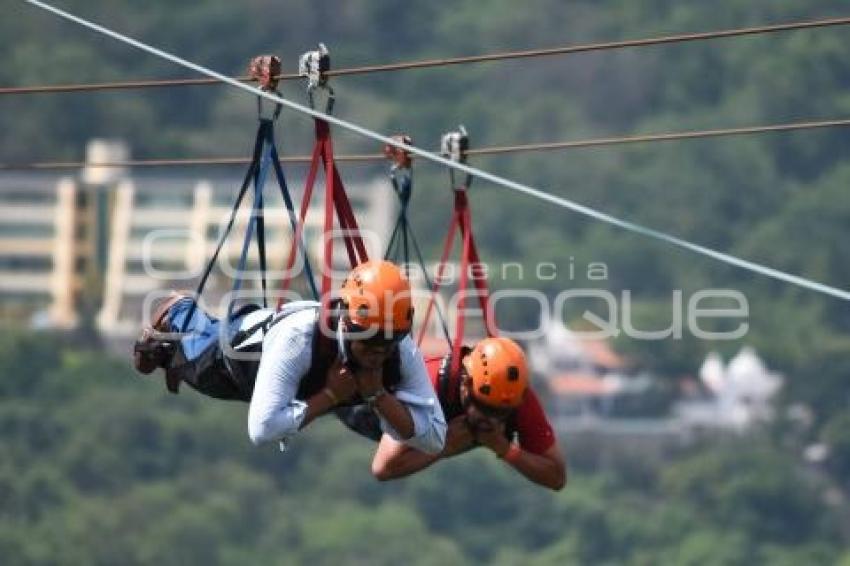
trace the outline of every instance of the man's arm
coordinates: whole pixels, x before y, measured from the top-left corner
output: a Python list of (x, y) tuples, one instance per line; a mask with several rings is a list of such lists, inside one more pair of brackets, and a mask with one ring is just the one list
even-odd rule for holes
[(293, 435), (302, 427), (309, 410), (315, 415), (320, 408), (318, 398), (307, 403), (295, 399), (299, 383), (308, 370), (311, 360), (312, 327), (314, 314), (310, 311), (291, 315), (291, 316), (274, 326), (264, 340), (263, 351), (249, 408), (248, 425), (250, 439), (256, 444), (280, 440)]
[(395, 397), (384, 390), (382, 380), (382, 369), (360, 369), (355, 372), (359, 392), (364, 400), (371, 400), (373, 410), (394, 430), (398, 433), (401, 440), (408, 440), (414, 436), (415, 426), (411, 413), (406, 406)]
[[(557, 442), (554, 438), (550, 437), (548, 448), (541, 452), (537, 453), (522, 448), (523, 437), (520, 433), (520, 443), (512, 443), (505, 435), (503, 423), (493, 420), (487, 430), (476, 432), (476, 440), (482, 445), (493, 451), (496, 455), (531, 481), (554, 490), (561, 490), (566, 484), (566, 470), (565, 461)], [(545, 425), (543, 430), (548, 430), (548, 421), (538, 421)]]
[(402, 439), (407, 440), (411, 439), (415, 433), (415, 427), (413, 419), (409, 411), (397, 398), (386, 392), (374, 401), (374, 410), (389, 423), (392, 428), (396, 430)]
[(330, 410), (337, 404), (335, 395), (332, 390), (330, 396), (327, 392), (327, 388), (311, 397), (307, 400), (305, 414), (299, 426), (299, 430), (305, 428), (309, 423)]
[(376, 479), (383, 481), (405, 477), (424, 469), (441, 459), (451, 457), (469, 449), (474, 445), (472, 436), (462, 415), (452, 420), (448, 426), (445, 445), (441, 452), (434, 454), (428, 454), (410, 447), (386, 434), (382, 436), (372, 462), (372, 472)]
[(442, 409), (432, 386), (427, 369), (421, 355), (410, 337), (406, 337), (399, 345), (401, 361), (401, 380), (393, 395), (409, 415), (413, 425), (413, 431), (410, 437), (405, 438), (400, 431), (394, 428), (379, 408), (378, 413), (383, 431), (398, 441), (404, 440), (406, 444), (423, 452), (434, 454), (441, 452), (445, 444), (446, 424)]
[(339, 404), (351, 399), (355, 393), (357, 388), (356, 380), (348, 368), (343, 365), (338, 358), (331, 364), (326, 375), (326, 384), (324, 389), (311, 397), (307, 400), (306, 413), (300, 425), (301, 430), (315, 419), (324, 414)]
[(428, 454), (409, 447), (384, 433), (379, 443), (372, 461), (372, 473), (375, 478), (381, 481), (385, 481), (405, 477), (426, 468), (441, 458), (442, 454)]
[(520, 448), (518, 444), (513, 444), (501, 457), (512, 467), (532, 482), (557, 491), (564, 488), (567, 480), (565, 463), (564, 458), (557, 443), (554, 443), (548, 450), (541, 454), (537, 454)]

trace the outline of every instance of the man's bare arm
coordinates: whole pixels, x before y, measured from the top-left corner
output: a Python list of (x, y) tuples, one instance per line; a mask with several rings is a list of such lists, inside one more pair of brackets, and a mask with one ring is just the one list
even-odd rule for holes
[(436, 454), (427, 454), (396, 441), (384, 433), (373, 458), (372, 473), (378, 479), (383, 481), (405, 477), (428, 467), (438, 460), (452, 456), (467, 450), (473, 446), (472, 436), (462, 416), (454, 418), (448, 425), (446, 441), (443, 451)]
[(564, 458), (557, 443), (542, 454), (537, 454), (524, 450), (516, 446), (513, 450), (520, 450), (507, 460), (508, 464), (532, 482), (557, 491), (564, 488), (567, 480), (566, 469)]
[(520, 445), (511, 443), (504, 434), (504, 424), (493, 420), (491, 426), (476, 433), (476, 440), (482, 445), (488, 448), (528, 479), (533, 482), (557, 491), (563, 488), (566, 484), (566, 468), (564, 458), (556, 442), (542, 454), (538, 454), (522, 449)]

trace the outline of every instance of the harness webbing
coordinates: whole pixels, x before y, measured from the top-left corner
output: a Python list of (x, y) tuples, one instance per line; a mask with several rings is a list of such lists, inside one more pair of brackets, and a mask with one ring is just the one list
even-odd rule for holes
[[(400, 263), (404, 266), (405, 273), (409, 276), (410, 256), (410, 244), (412, 244), (418, 264), (425, 279), (427, 288), (431, 289), (433, 284), (424, 261), (422, 253), (408, 218), (408, 210), (412, 194), (412, 173), (410, 168), (393, 166), (390, 171), (390, 178), (395, 192), (399, 199), (400, 207), (398, 216), (385, 252), (384, 259)], [(445, 317), (439, 304), (435, 304), (438, 317), (447, 343), (451, 346), (451, 339)]]
[[(476, 290), (483, 315), (486, 333), (491, 337), (498, 335), (489, 302), (489, 291), (485, 275), (482, 271), (479, 257), (472, 229), (472, 219), (467, 194), (467, 186), (454, 189), (454, 207), (444, 247), (432, 289), (431, 297), (428, 304), (418, 342), (422, 343), (436, 298), (443, 281), (443, 275), (449, 255), (453, 248), (456, 232), (460, 230), (461, 240), (460, 273), (459, 277), (457, 309), (448, 378), (454, 382), (459, 379), (466, 318), (465, 307), (467, 290), (470, 278)], [(459, 390), (456, 383), (451, 383), (448, 389), (453, 394)]]
[[(288, 289), (291, 281), (291, 271), (295, 261), (297, 244), (301, 242), (304, 223), (312, 196), (320, 162), (324, 165), (326, 186), (323, 237), (324, 253), (320, 294), (323, 314), (328, 312), (331, 292), (333, 265), (333, 239), (334, 217), (336, 215), (350, 264), (352, 268), (368, 260), (368, 255), (334, 158), (333, 147), (328, 122), (316, 118), (315, 123), (316, 140), (311, 156), (311, 160), (300, 210), (300, 221), (290, 251), (281, 287), (284, 292)], [(283, 304), (280, 298), (278, 306)]]
[[(256, 230), (256, 238), (261, 278), (263, 305), (267, 307), (267, 262), (266, 255), (263, 189), (271, 167), (274, 171), (289, 218), (292, 231), (296, 235), (293, 244), (298, 244), (301, 230), (275, 145), (273, 119), (261, 119), (256, 135), (252, 159), (232, 208), (228, 222), (220, 237), (215, 250), (207, 265), (196, 290), (196, 297), (200, 297), (235, 222), (236, 217), (246, 194), (253, 181), (253, 201), (250, 218), (247, 226), (233, 287), (225, 324), (229, 324), (233, 312), (235, 296), (241, 287), (250, 245)], [(311, 267), (302, 241), (299, 248), (303, 251), (307, 280), (315, 295), (317, 295)], [(197, 301), (194, 301), (180, 331), (185, 332), (187, 323), (191, 320), (197, 306)]]

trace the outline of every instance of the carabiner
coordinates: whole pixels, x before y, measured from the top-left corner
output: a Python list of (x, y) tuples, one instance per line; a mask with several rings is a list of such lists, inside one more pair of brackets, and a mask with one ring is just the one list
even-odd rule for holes
[[(401, 201), (404, 207), (410, 199), (412, 181), (411, 168), (412, 160), (410, 152), (393, 145), (385, 144), (383, 151), (385, 157), (392, 162), (390, 170), (390, 178), (394, 189)], [(395, 141), (405, 145), (412, 145), (413, 143), (411, 136), (404, 134), (398, 134), (390, 137)]]
[[(261, 55), (253, 58), (250, 62), (248, 68), (248, 73), (250, 77), (258, 82), (261, 90), (281, 96), (277, 88), (281, 73), (281, 59), (274, 55)], [(280, 114), (282, 107), (281, 103), (274, 103), (274, 109), (271, 115), (271, 120), (276, 120)], [(258, 115), (261, 120), (266, 119), (263, 110), (263, 97), (258, 97)]]
[(314, 95), (314, 91), (318, 89), (326, 90), (327, 95), (325, 114), (332, 114), (333, 107), (335, 100), (335, 94), (333, 89), (328, 83), (328, 78), (327, 74), (330, 69), (330, 58), (328, 49), (323, 43), (319, 43), (317, 50), (309, 51), (302, 54), (299, 60), (299, 75), (308, 78), (307, 92), (308, 100), (311, 109), (315, 109)]
[[(460, 125), (458, 130), (445, 133), (441, 138), (440, 154), (454, 162), (465, 164), (469, 147), (469, 137), (464, 126)], [(458, 190), (464, 190), (469, 188), (473, 179), (472, 175), (467, 174), (463, 186), (457, 186), (455, 182), (455, 173), (453, 168), (448, 168), (453, 189)]]
[[(409, 151), (402, 149), (397, 146), (386, 144), (383, 152), (385, 156), (388, 159), (393, 162), (393, 168), (410, 168), (412, 159)], [(413, 143), (411, 136), (404, 134), (392, 135), (390, 139), (405, 145), (412, 145)]]

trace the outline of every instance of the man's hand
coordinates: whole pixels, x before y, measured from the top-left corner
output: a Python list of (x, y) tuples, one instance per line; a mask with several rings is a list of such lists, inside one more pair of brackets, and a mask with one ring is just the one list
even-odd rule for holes
[(329, 368), (326, 380), (326, 386), (336, 398), (337, 404), (352, 399), (357, 391), (357, 384), (351, 372), (337, 359)]
[(383, 373), (382, 368), (371, 369), (367, 368), (358, 368), (355, 375), (356, 387), (361, 396), (365, 398), (373, 395), (383, 387)]
[(505, 435), (505, 426), (504, 422), (490, 418), (486, 418), (476, 422), (474, 433), (474, 438), (477, 442), (493, 451), (498, 457), (503, 457), (510, 447), (510, 442)]
[(450, 457), (461, 453), (473, 447), (474, 443), (473, 435), (466, 420), (465, 415), (460, 415), (449, 422), (447, 429), (445, 444), (441, 457)]

